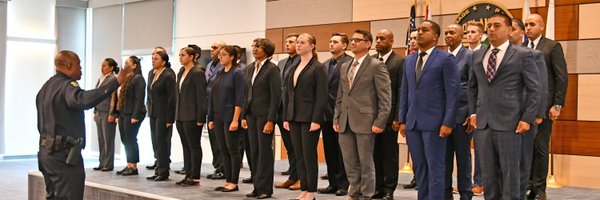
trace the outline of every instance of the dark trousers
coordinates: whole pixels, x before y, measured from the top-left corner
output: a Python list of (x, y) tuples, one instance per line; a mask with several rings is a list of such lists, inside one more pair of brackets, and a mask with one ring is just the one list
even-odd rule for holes
[(376, 173), (376, 191), (384, 194), (391, 193), (393, 194), (396, 188), (398, 182), (399, 162), (399, 146), (397, 142), (398, 133), (392, 129), (391, 124), (389, 124), (382, 133), (376, 135), (375, 141), (374, 156), (374, 161)]
[[(253, 163), (251, 151), (250, 141), (248, 131), (247, 129), (239, 129), (238, 132), (244, 136), (242, 136), (243, 140), (243, 144), (244, 142), (243, 148), (245, 151), (248, 164), (251, 175), (250, 179), (253, 179), (252, 175), (253, 167)], [(241, 155), (241, 159), (243, 159), (243, 156), (244, 154), (242, 150)]]
[[(244, 136), (238, 131), (233, 132), (229, 131), (230, 122), (226, 122), (218, 120), (214, 121), (215, 136), (221, 148), (222, 158), (224, 166), (224, 173), (226, 182), (231, 183), (237, 184), (238, 183), (241, 164), (241, 155), (239, 150), (240, 148), (239, 144), (241, 139)], [(238, 126), (239, 128), (239, 121)]]
[(108, 112), (104, 112), (98, 111), (98, 116), (99, 114), (98, 120), (96, 120), (98, 138), (99, 150), (99, 167), (109, 169), (114, 169), (114, 159), (115, 143), (116, 127), (116, 123), (109, 123), (107, 119)]
[(546, 189), (546, 179), (548, 175), (549, 151), (549, 144), (551, 136), (552, 130), (553, 121), (548, 119), (543, 119), (542, 123), (538, 127), (538, 131), (535, 137), (535, 141), (533, 155), (533, 160), (531, 168), (531, 180), (533, 192), (538, 193), (545, 193)]
[(472, 188), (471, 173), (472, 168), (470, 142), (472, 138), (471, 134), (466, 132), (466, 127), (461, 124), (456, 124), (450, 136), (448, 136), (446, 148), (446, 161), (445, 184), (445, 195), (448, 199), (453, 197), (452, 188), (452, 181), (454, 166), (454, 159), (456, 155), (458, 189), (461, 200), (471, 200), (473, 196)]
[(274, 161), (274, 157), (272, 145), (273, 139), (273, 133), (269, 134), (265, 134), (262, 130), (266, 122), (266, 116), (247, 115), (248, 133), (251, 147), (250, 154), (252, 154), (252, 172), (254, 191), (257, 194), (273, 194)]
[(445, 181), (446, 149), (447, 138), (439, 138), (439, 131), (432, 131), (410, 130), (406, 129), (406, 135), (407, 143), (413, 160), (413, 164), (417, 183), (419, 187), (418, 194), (418, 199), (444, 199)]
[(520, 199), (520, 184), (519, 165), (521, 154), (521, 148), (522, 136), (512, 131), (497, 131), (488, 128), (478, 130), (476, 141), (481, 143), (482, 163), (482, 176), (485, 189), (484, 195), (485, 199), (496, 200), (509, 200)]
[(137, 141), (137, 136), (142, 122), (145, 118), (137, 119), (140, 120), (136, 123), (131, 123), (131, 119), (132, 119), (130, 115), (120, 115), (118, 123), (121, 139), (121, 140), (125, 148), (126, 158), (128, 163), (139, 163), (139, 147)]
[(538, 129), (538, 125), (532, 125), (528, 131), (522, 134), (521, 155), (521, 160), (519, 165), (520, 169), (520, 190), (521, 196), (523, 200), (527, 199), (527, 189), (530, 183), (530, 179), (532, 162), (534, 149), (534, 143), (535, 139)]
[(290, 174), (288, 179), (292, 181), (294, 181), (298, 180), (297, 170), (296, 157), (293, 144), (290, 133), (289, 131), (283, 128), (283, 122), (281, 121), (277, 123), (277, 124), (279, 128), (283, 142), (284, 145), (286, 149), (289, 166), (288, 170)]
[(322, 129), (323, 146), (327, 167), (327, 172), (328, 176), (329, 186), (338, 189), (343, 189), (347, 190), (349, 186), (349, 183), (344, 166), (343, 159), (339, 143), (339, 138), (338, 134), (333, 129), (333, 121), (325, 121), (321, 127)]
[(170, 152), (171, 154), (170, 146), (172, 135), (172, 126), (166, 127), (166, 118), (158, 118), (150, 117), (150, 125), (154, 151), (156, 159), (155, 175), (167, 177), (169, 176), (170, 164)]
[(202, 130), (202, 126), (198, 126), (195, 121), (178, 121), (176, 122), (178, 133), (179, 131), (181, 141), (182, 143), (184, 159), (184, 167), (186, 171), (185, 178), (198, 179), (200, 178), (201, 165), (202, 159), (202, 150), (200, 141), (201, 137)]
[(213, 157), (212, 164), (215, 169), (215, 173), (218, 172), (222, 172), (224, 171), (223, 160), (221, 156), (223, 154), (220, 152), (221, 148), (218, 141), (217, 141), (215, 136), (214, 129), (210, 129), (208, 130), (209, 136), (209, 140), (211, 148), (211, 153), (212, 151)]
[(478, 134), (476, 129), (472, 133), (474, 140), (473, 138), (474, 148), (474, 154), (473, 158), (475, 165), (474, 163), (473, 181), (473, 185), (476, 186), (483, 186), (483, 182), (481, 172), (482, 171), (481, 166), (481, 159), (482, 161), (481, 154), (481, 148), (479, 142), (475, 139)]
[(44, 148), (40, 148), (38, 154), (38, 169), (43, 173), (47, 194), (46, 199), (83, 199), (85, 176), (83, 161), (81, 154), (79, 154), (75, 165), (66, 165), (65, 162), (68, 153), (68, 149), (51, 152)]
[(311, 123), (301, 122), (290, 122), (290, 133), (296, 157), (297, 174), (300, 180), (301, 188), (302, 191), (315, 192), (317, 191), (318, 167), (317, 148), (320, 134), (320, 130), (309, 132)]

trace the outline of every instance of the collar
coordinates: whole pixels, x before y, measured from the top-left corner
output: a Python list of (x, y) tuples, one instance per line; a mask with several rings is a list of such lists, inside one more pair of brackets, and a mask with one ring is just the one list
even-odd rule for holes
[(543, 36), (541, 34), (540, 37), (539, 36), (536, 40), (530, 41), (530, 42), (528, 46), (529, 47), (531, 47), (531, 44), (532, 42), (537, 49), (537, 45), (538, 46), (540, 41)]
[(450, 51), (450, 48), (448, 48), (448, 52), (452, 54), (456, 57), (460, 50), (463, 46), (464, 45), (460, 44), (459, 45), (454, 51)]
[(362, 64), (365, 59), (367, 55), (366, 53), (365, 55), (360, 58), (354, 60), (354, 62), (358, 62), (360, 66)]
[(165, 71), (163, 70), (167, 67), (164, 67), (159, 70), (153, 70), (153, 73), (154, 75), (159, 74), (163, 71)]
[(383, 55), (379, 54), (378, 52), (378, 56), (380, 56), (376, 59), (383, 58), (383, 62), (385, 63), (391, 54), (393, 50), (394, 49), (389, 49), (391, 50), (387, 53)]
[(481, 42), (480, 44), (473, 49), (472, 50), (469, 46), (469, 48), (471, 51), (475, 51), (481, 48), (482, 44)]
[[(433, 47), (432, 47), (424, 52), (428, 53), (425, 55), (427, 56), (431, 55), (432, 52), (435, 47), (434, 45)], [(419, 50), (418, 52), (420, 55), (421, 50)]]
[(490, 51), (495, 48), (497, 48), (501, 50), (499, 51), (506, 52), (507, 49), (510, 43), (508, 39), (507, 41), (506, 41), (501, 45), (497, 47), (494, 47), (491, 43), (490, 46)]

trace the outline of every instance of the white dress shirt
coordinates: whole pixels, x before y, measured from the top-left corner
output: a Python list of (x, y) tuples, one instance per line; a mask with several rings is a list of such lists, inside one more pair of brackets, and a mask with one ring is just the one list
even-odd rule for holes
[(507, 41), (498, 47), (495, 47), (491, 44), (490, 43), (490, 47), (486, 52), (484, 56), (483, 63), (483, 67), (485, 72), (487, 73), (487, 68), (489, 64), (488, 63), (491, 52), (494, 48), (498, 48), (500, 50), (496, 55), (497, 60), (496, 61), (495, 72), (497, 72), (501, 64), (501, 62), (504, 56), (509, 45), (509, 41), (507, 39)]

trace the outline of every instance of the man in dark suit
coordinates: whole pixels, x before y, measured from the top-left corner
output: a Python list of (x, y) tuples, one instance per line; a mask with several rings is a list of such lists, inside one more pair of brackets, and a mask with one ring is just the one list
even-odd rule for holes
[[(226, 43), (220, 40), (216, 40), (211, 46), (211, 50), (210, 52), (212, 60), (207, 64), (205, 72), (207, 84), (207, 94), (210, 95), (211, 91), (212, 83), (216, 77), (218, 73), (223, 67), (220, 62), (218, 56), (220, 52), (226, 45)], [(214, 130), (209, 128), (209, 139), (213, 156), (212, 164), (215, 169), (214, 173), (207, 175), (207, 179), (224, 179), (224, 167), (222, 158), (219, 146), (217, 141), (214, 135)]]
[(339, 142), (344, 160), (344, 164), (350, 184), (349, 194), (351, 199), (371, 199), (375, 192), (375, 172), (373, 159), (375, 135), (383, 132), (388, 119), (391, 105), (391, 89), (389, 75), (384, 63), (368, 55), (368, 51), (372, 44), (373, 39), (371, 34), (364, 30), (356, 30), (350, 41), (350, 48), (356, 57), (353, 61), (342, 65), (340, 72), (340, 80), (334, 113), (333, 130), (339, 133)]
[(409, 55), (406, 59), (401, 88), (398, 120), (400, 124), (400, 133), (406, 136), (409, 149), (413, 158), (415, 174), (419, 185), (418, 199), (444, 199), (444, 186), (446, 150), (446, 137), (450, 135), (455, 125), (456, 106), (459, 99), (460, 90), (458, 68), (452, 55), (435, 47), (441, 32), (439, 25), (433, 21), (425, 20), (418, 28), (417, 42), (419, 47), (418, 53)]
[(546, 107), (548, 111), (548, 118), (543, 120), (539, 126), (538, 131), (535, 137), (535, 144), (531, 176), (532, 190), (529, 196), (530, 199), (546, 199), (546, 180), (548, 173), (548, 162), (549, 156), (548, 151), (552, 128), (553, 120), (558, 119), (561, 109), (564, 105), (568, 81), (568, 77), (565, 58), (563, 52), (561, 44), (553, 40), (547, 38), (542, 35), (545, 25), (542, 17), (538, 14), (532, 14), (525, 20), (526, 31), (529, 41), (523, 45), (543, 52), (547, 68), (548, 86), (548, 95), (543, 98), (547, 98)]
[(386, 200), (393, 199), (393, 194), (398, 183), (399, 161), (399, 151), (398, 136), (399, 124), (397, 118), (398, 108), (397, 104), (398, 102), (397, 98), (400, 87), (403, 68), (404, 58), (393, 51), (392, 46), (394, 42), (394, 37), (392, 32), (386, 29), (381, 29), (375, 37), (377, 54), (372, 56), (385, 64), (389, 73), (391, 84), (390, 83), (392, 94), (391, 109), (384, 132), (377, 135), (375, 140), (374, 159), (376, 174), (376, 192), (373, 198), (381, 198)]
[[(286, 148), (289, 166), (288, 170), (286, 172), (282, 172), (283, 175), (289, 175), (289, 178), (283, 183), (274, 185), (277, 188), (289, 188), (295, 190), (300, 189), (300, 182), (299, 184), (296, 168), (296, 159), (293, 146), (291, 137), (289, 131), (283, 128), (283, 103), (279, 109), (278, 115), (277, 122), (285, 148)], [(288, 85), (288, 76), (291, 69), (299, 63), (300, 59), (296, 52), (296, 40), (299, 35), (298, 33), (291, 33), (286, 36), (285, 41), (285, 49), (289, 56), (289, 57), (279, 61), (278, 66), (280, 71), (282, 83), (282, 94), (281, 98), (284, 103), (286, 95), (283, 95), (287, 90), (286, 89)]]
[(340, 75), (340, 66), (345, 63), (350, 62), (354, 59), (345, 53), (349, 40), (347, 35), (342, 33), (333, 33), (333, 34), (329, 41), (329, 50), (333, 57), (323, 63), (328, 71), (328, 103), (325, 109), (325, 119), (322, 126), (323, 147), (327, 166), (327, 174), (329, 185), (325, 188), (320, 188), (317, 192), (325, 194), (334, 194), (340, 196), (347, 195), (347, 192), (349, 185), (338, 140), (338, 135), (333, 129), (333, 118), (336, 98), (339, 85)]
[[(489, 48), (485, 48), (474, 52), (471, 62), (472, 68), (468, 84), (469, 111), (471, 115), (471, 125), (478, 130), (476, 139), (481, 145), (483, 183), (486, 187), (484, 195), (486, 199), (520, 199), (520, 175), (519, 168), (522, 138), (521, 134), (529, 130), (535, 120), (541, 96), (539, 89), (539, 77), (537, 67), (531, 67), (536, 65), (531, 51), (510, 44), (508, 39), (512, 29), (511, 20), (508, 16), (497, 13), (488, 19), (488, 38), (491, 44)], [(523, 98), (526, 93), (528, 98)]]
[[(546, 116), (546, 106), (547, 98), (542, 98), (539, 104), (535, 124), (531, 126), (530, 130), (522, 134), (521, 156), (520, 167), (520, 189), (522, 199), (527, 199), (527, 189), (530, 182), (531, 168), (533, 156), (535, 136), (537, 134), (538, 126)], [(534, 57), (538, 71), (540, 80), (539, 88), (542, 97), (546, 97), (548, 95), (547, 84), (548, 79), (547, 76), (547, 71), (544, 57), (541, 51), (532, 49), (532, 53)], [(510, 35), (510, 41), (512, 45), (519, 46), (523, 45), (523, 40), (525, 33), (524, 31), (525, 27), (522, 21), (516, 18), (512, 18), (512, 24), (513, 30)], [(524, 102), (528, 98), (528, 94), (524, 94)]]
[(457, 64), (460, 80), (460, 94), (456, 110), (455, 127), (452, 133), (448, 138), (446, 151), (445, 196), (446, 199), (452, 199), (453, 195), (452, 182), (452, 178), (455, 153), (456, 155), (458, 191), (460, 195), (460, 200), (469, 200), (473, 198), (471, 175), (471, 152), (470, 143), (473, 136), (466, 130), (468, 119), (468, 112), (467, 85), (470, 68), (469, 64), (473, 53), (466, 47), (462, 45), (463, 29), (461, 25), (457, 24), (450, 24), (444, 32), (446, 45), (448, 46), (448, 52), (453, 55)]

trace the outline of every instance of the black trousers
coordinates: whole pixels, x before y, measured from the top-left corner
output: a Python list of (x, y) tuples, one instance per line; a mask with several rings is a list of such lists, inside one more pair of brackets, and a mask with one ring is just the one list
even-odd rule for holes
[(118, 125), (120, 133), (121, 140), (125, 148), (126, 158), (128, 163), (139, 163), (139, 147), (137, 141), (137, 136), (142, 122), (145, 118), (137, 119), (140, 120), (136, 123), (131, 123), (131, 119), (132, 119), (130, 115), (120, 115), (119, 118)]
[(200, 179), (200, 175), (202, 158), (202, 150), (200, 142), (202, 130), (202, 126), (198, 126), (195, 121), (178, 121), (176, 122), (178, 133), (179, 131), (181, 141), (182, 143), (184, 159), (184, 167), (186, 171), (186, 178), (196, 179)]
[(273, 194), (274, 162), (274, 157), (272, 144), (273, 140), (273, 133), (266, 134), (262, 131), (264, 126), (266, 123), (266, 116), (247, 115), (248, 132), (251, 150), (250, 151), (252, 159), (252, 172), (254, 191), (257, 194), (266, 194), (270, 195)]
[(241, 159), (243, 160), (244, 155), (244, 151), (246, 152), (246, 156), (249, 168), (250, 172), (251, 170), (251, 175), (250, 179), (252, 179), (253, 162), (251, 157), (251, 153), (250, 142), (248, 133), (247, 129), (244, 129), (240, 127), (238, 130), (239, 134), (241, 134), (241, 140), (240, 145), (241, 143), (240, 149)]
[(386, 127), (382, 133), (376, 135), (375, 139), (374, 154), (374, 160), (376, 176), (376, 191), (384, 194), (389, 193), (393, 193), (395, 190), (398, 182), (399, 162), (399, 146), (397, 142), (398, 135), (399, 134), (392, 129), (391, 124), (386, 126)]
[(69, 199), (73, 200), (78, 199), (83, 199), (85, 176), (83, 161), (81, 154), (79, 154), (75, 165), (66, 165), (65, 163), (68, 153), (68, 149), (51, 152), (44, 148), (40, 148), (38, 154), (38, 169), (43, 173), (47, 194), (46, 199)]
[(451, 134), (448, 138), (446, 148), (446, 161), (445, 184), (445, 194), (446, 198), (453, 198), (452, 180), (454, 167), (454, 159), (456, 155), (458, 191), (459, 191), (461, 200), (471, 200), (473, 196), (471, 174), (472, 170), (471, 155), (471, 145), (472, 134), (466, 132), (466, 127), (459, 123), (457, 123)]
[(224, 171), (223, 160), (221, 156), (222, 154), (220, 151), (219, 143), (216, 138), (215, 136), (214, 129), (210, 129), (208, 130), (209, 136), (209, 140), (211, 148), (211, 153), (212, 151), (213, 157), (212, 164), (215, 169), (215, 173), (218, 172), (222, 172)]
[(534, 143), (535, 139), (538, 129), (538, 125), (531, 125), (529, 130), (526, 132), (521, 134), (522, 138), (521, 153), (521, 159), (519, 164), (520, 170), (520, 188), (521, 196), (523, 200), (527, 199), (527, 189), (530, 184), (531, 170), (534, 148)]
[[(221, 148), (222, 158), (224, 166), (224, 174), (227, 182), (236, 184), (238, 183), (241, 164), (240, 141), (243, 136), (239, 131), (233, 132), (229, 131), (230, 122), (226, 122), (218, 120), (214, 121), (215, 136), (218, 143)], [(238, 126), (239, 128), (239, 121)]]
[(333, 121), (325, 121), (321, 127), (322, 129), (323, 147), (326, 161), (329, 186), (338, 189), (343, 189), (347, 190), (349, 186), (349, 183), (344, 166), (343, 159), (341, 151), (339, 144), (339, 138), (338, 134), (333, 129)]
[(543, 119), (542, 123), (538, 125), (538, 130), (535, 136), (533, 158), (531, 169), (531, 181), (533, 192), (538, 193), (545, 193), (546, 189), (546, 179), (548, 175), (549, 167), (548, 165), (549, 161), (549, 144), (551, 136), (552, 130), (553, 121), (548, 119)]
[(150, 123), (151, 133), (154, 151), (156, 162), (155, 175), (163, 176), (168, 177), (170, 168), (170, 152), (171, 154), (170, 146), (172, 135), (172, 126), (166, 127), (166, 118), (158, 118), (150, 117)]
[(317, 148), (320, 130), (309, 132), (311, 123), (301, 122), (290, 122), (290, 133), (294, 147), (296, 158), (297, 173), (300, 180), (302, 191), (313, 192), (317, 192), (318, 166)]
[(283, 127), (283, 121), (278, 121), (277, 124), (279, 128), (283, 142), (284, 145), (287, 151), (287, 155), (289, 166), (288, 170), (290, 174), (288, 179), (292, 181), (297, 181), (298, 179), (296, 164), (296, 158), (294, 150), (294, 148), (290, 134), (290, 132), (284, 128)]

